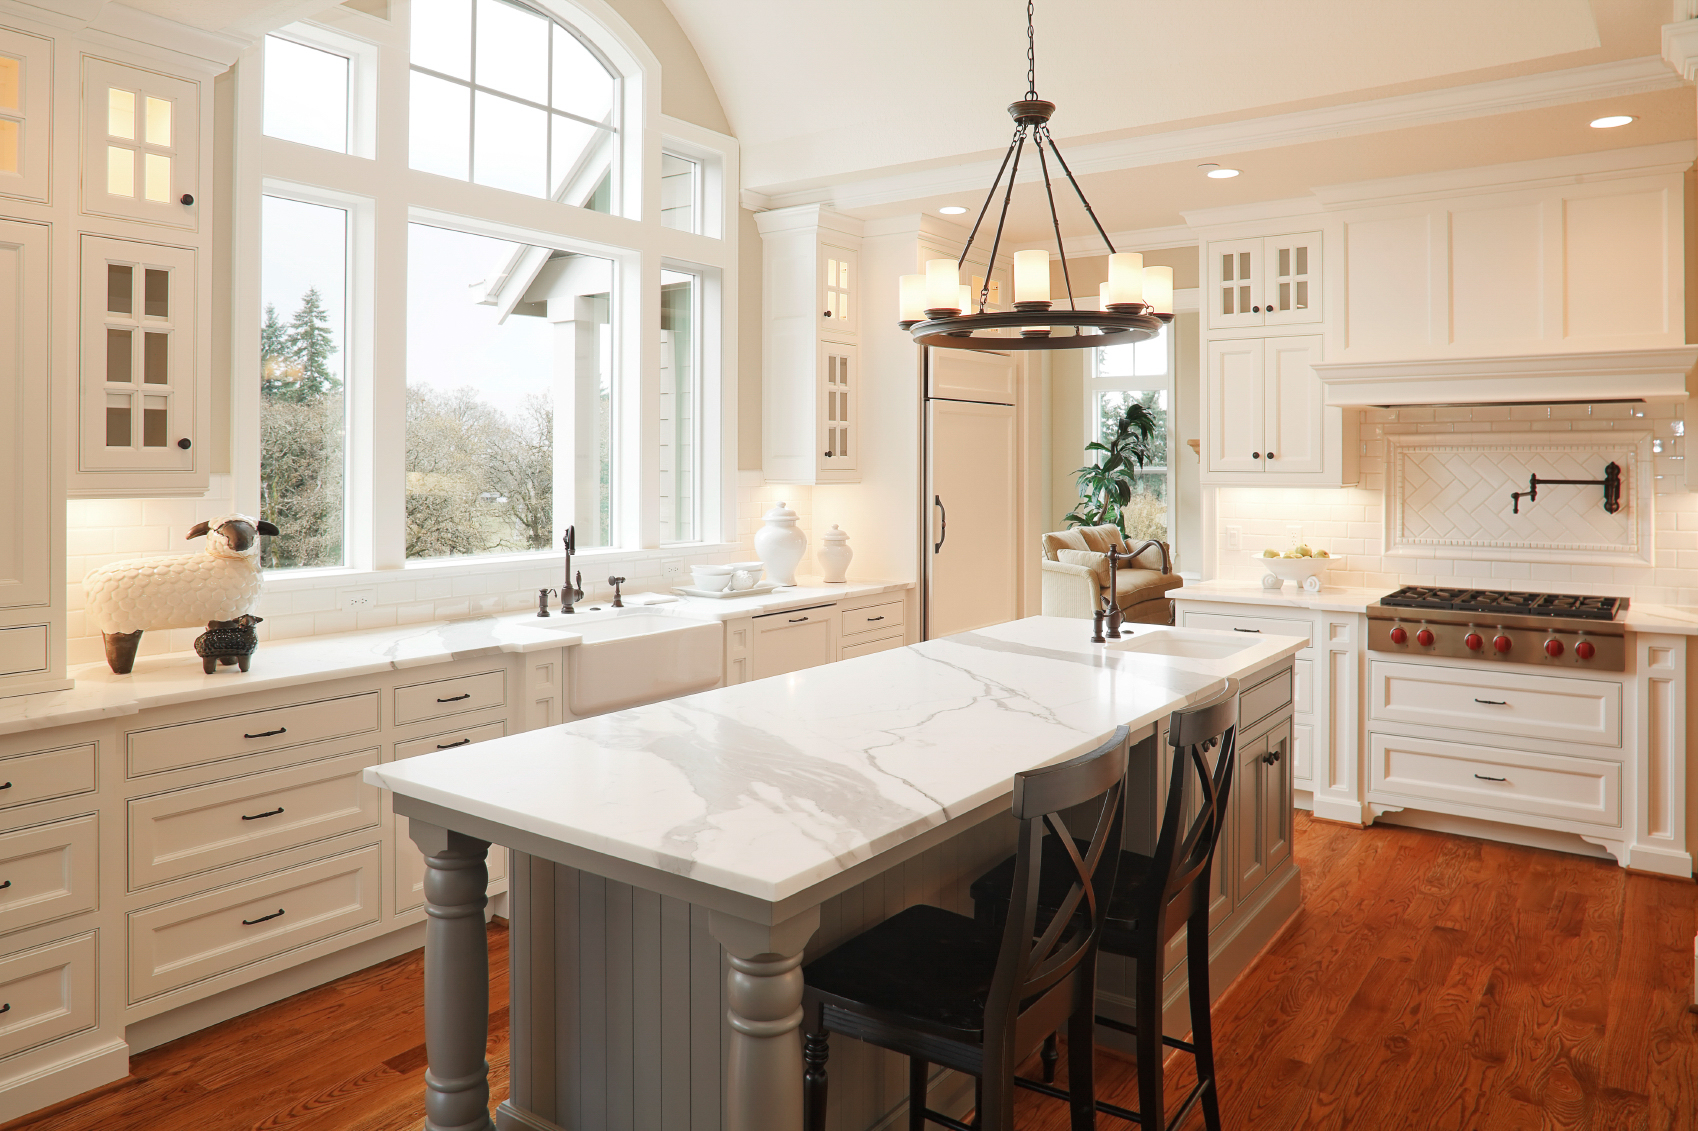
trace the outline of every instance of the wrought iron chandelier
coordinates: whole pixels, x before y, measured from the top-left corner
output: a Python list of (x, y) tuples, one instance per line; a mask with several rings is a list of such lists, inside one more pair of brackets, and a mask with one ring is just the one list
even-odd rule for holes
[[(900, 277), (900, 324), (921, 345), (974, 350), (1066, 349), (1125, 344), (1154, 337), (1172, 318), (1172, 268), (1143, 265), (1141, 253), (1117, 252), (1056, 145), (1047, 126), (1056, 104), (1039, 98), (1035, 86), (1034, 2), (1027, 0), (1028, 91), (1007, 109), (1017, 128), (958, 260), (929, 259), (925, 273)], [(1015, 252), (1013, 310), (989, 311), (990, 284), (1023, 152), (1029, 140), (1039, 159), (1067, 297), (1067, 309), (1055, 309), (1050, 297), (1050, 254), (1043, 249)], [(1050, 177), (1046, 147), (1073, 189), (1107, 248), (1110, 274), (1099, 290), (1099, 309), (1079, 309), (1074, 295)], [(976, 296), (959, 277), (1000, 187), (1003, 194), (985, 275)]]

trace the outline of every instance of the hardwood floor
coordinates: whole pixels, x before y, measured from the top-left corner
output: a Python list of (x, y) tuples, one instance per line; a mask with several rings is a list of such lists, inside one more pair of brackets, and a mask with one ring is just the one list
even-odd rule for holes
[[(1487, 1131), (1698, 1128), (1698, 1015), (1690, 1012), (1693, 936), (1698, 930), (1698, 884), (1626, 873), (1609, 862), (1392, 827), (1359, 830), (1298, 815), (1295, 847), (1303, 874), (1304, 910), (1261, 959), (1219, 1002), (1214, 1013), (1224, 1123), (1234, 1131), (1334, 1128)], [(422, 1123), (423, 1032), (420, 1006), (421, 956), (416, 952), (137, 1056), (128, 1080), (4, 1127), (0, 1131), (414, 1131)], [(506, 931), (492, 926), (492, 1094), (506, 1095)], [(1136, 1107), (1132, 1062), (1104, 1050), (1098, 1055), (1098, 1085), (1104, 1098)], [(1066, 1106), (1022, 1091), (1018, 1122), (1023, 1131), (1065, 1131)], [(1168, 1067), (1169, 1096), (1183, 1095), (1192, 1078), (1189, 1057), (1176, 1055)]]

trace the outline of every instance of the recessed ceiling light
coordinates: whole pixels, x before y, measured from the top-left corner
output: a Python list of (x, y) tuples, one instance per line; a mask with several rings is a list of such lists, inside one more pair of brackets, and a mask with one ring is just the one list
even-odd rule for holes
[(950, 205), (939, 208), (939, 213), (945, 215), (957, 215), (964, 214), (967, 210), (964, 206)]
[(1626, 125), (1634, 121), (1636, 116), (1628, 115), (1611, 115), (1595, 119), (1590, 122), (1591, 127), (1597, 129), (1607, 129)]
[(1222, 167), (1217, 167), (1207, 171), (1206, 175), (1210, 178), (1215, 179), (1228, 179), (1236, 177), (1240, 174), (1240, 170)]

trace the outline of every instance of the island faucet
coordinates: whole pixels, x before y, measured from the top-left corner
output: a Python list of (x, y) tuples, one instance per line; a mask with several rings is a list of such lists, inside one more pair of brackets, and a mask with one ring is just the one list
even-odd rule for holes
[(563, 539), (565, 558), (565, 572), (564, 583), (559, 593), (562, 614), (570, 615), (575, 613), (574, 602), (583, 600), (585, 595), (582, 586), (581, 570), (574, 581), (571, 565), (572, 556), (575, 552), (575, 525), (570, 525), (564, 530)]

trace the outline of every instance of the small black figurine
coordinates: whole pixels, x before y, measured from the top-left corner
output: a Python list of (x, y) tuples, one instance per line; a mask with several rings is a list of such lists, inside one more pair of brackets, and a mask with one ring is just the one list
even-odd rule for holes
[(203, 671), (208, 674), (213, 673), (218, 665), (239, 665), (239, 671), (248, 672), (251, 657), (257, 648), (258, 640), (253, 627), (264, 619), (247, 613), (234, 619), (226, 621), (208, 621), (207, 630), (194, 640), (194, 651), (203, 658)]

